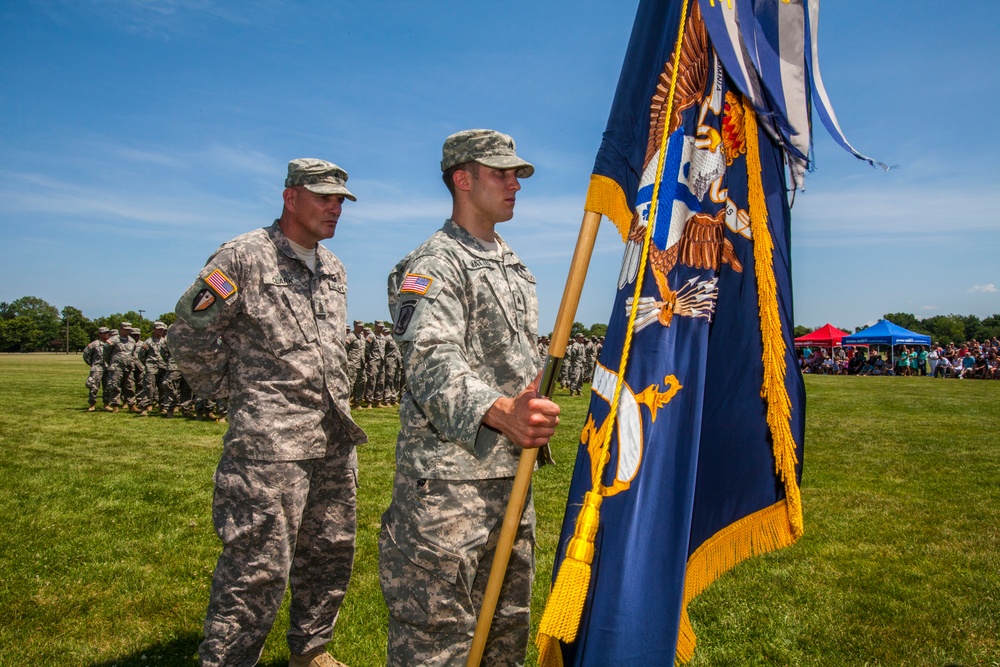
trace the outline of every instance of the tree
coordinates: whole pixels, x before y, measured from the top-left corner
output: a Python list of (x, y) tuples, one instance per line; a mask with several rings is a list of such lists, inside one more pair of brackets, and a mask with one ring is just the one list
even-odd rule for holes
[(574, 322), (571, 328), (570, 337), (572, 338), (579, 334), (589, 335), (586, 328), (581, 322)]
[(65, 306), (62, 311), (62, 325), (63, 345), (68, 344), (69, 350), (81, 351), (92, 340), (96, 337), (96, 326), (83, 315), (82, 311), (72, 306)]
[(932, 337), (932, 342), (939, 343), (945, 345), (950, 342), (960, 343), (965, 340), (965, 326), (961, 317), (953, 315), (940, 315), (923, 320), (922, 325)]
[(4, 346), (6, 350), (13, 344), (16, 351), (39, 351), (47, 348), (53, 340), (59, 337), (61, 320), (59, 310), (39, 297), (25, 296), (6, 304), (3, 313), (3, 318), (9, 322), (18, 322), (6, 329)]
[(793, 329), (793, 338), (798, 338), (807, 334), (811, 333), (814, 329), (801, 325), (796, 325)]
[(26, 316), (0, 318), (0, 351), (7, 352), (29, 352), (41, 349), (39, 341), (44, 340), (42, 332), (31, 318)]
[(608, 325), (604, 323), (596, 323), (591, 325), (590, 331), (592, 336), (606, 336)]
[(907, 313), (888, 313), (883, 315), (883, 319), (887, 320), (899, 326), (914, 332), (927, 334), (928, 332), (922, 325), (920, 321), (914, 315)]

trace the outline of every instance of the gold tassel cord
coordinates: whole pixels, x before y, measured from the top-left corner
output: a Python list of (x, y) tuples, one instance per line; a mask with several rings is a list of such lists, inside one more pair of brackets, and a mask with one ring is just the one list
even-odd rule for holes
[[(543, 667), (556, 667), (562, 663), (557, 640), (568, 644), (576, 639), (583, 607), (589, 586), (594, 549), (594, 539), (599, 523), (600, 492), (603, 470), (610, 457), (603, 455), (593, 473), (592, 487), (579, 514), (572, 539), (543, 613), (536, 641), (539, 651), (539, 665)], [(617, 379), (607, 419), (612, 420), (616, 418), (625, 375), (648, 257), (648, 253), (655, 224), (669, 132), (663, 132), (647, 225)], [(675, 97), (680, 55), (687, 16), (688, 0), (682, 3), (677, 39), (675, 43), (673, 65), (666, 117), (671, 117)], [(601, 450), (602, 454), (609, 452), (612, 429), (607, 427)]]

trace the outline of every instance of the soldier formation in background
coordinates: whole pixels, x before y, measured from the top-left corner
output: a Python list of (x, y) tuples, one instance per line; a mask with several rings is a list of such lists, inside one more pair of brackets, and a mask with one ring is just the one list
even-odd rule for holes
[[(226, 422), (226, 400), (213, 400), (195, 395), (171, 358), (166, 336), (168, 327), (159, 321), (154, 324), (152, 336), (143, 341), (136, 341), (140, 331), (126, 320), (115, 333), (105, 327), (98, 328), (98, 337), (83, 350), (83, 359), (91, 369), (85, 384), (88, 390), (88, 412), (97, 411), (98, 394), (102, 395), (104, 410), (109, 412), (128, 411), (144, 416), (157, 413), (165, 417), (179, 415)], [(348, 329), (346, 335), (351, 408), (370, 408), (397, 406), (405, 387), (399, 350), (384, 322), (379, 320), (370, 328), (362, 320), (354, 320), (352, 329)], [(569, 389), (572, 395), (581, 395), (582, 384), (592, 382), (595, 365), (603, 345), (604, 337), (579, 335), (567, 344), (559, 377), (559, 387)], [(538, 355), (543, 363), (549, 353), (549, 336), (539, 336), (537, 340)]]
[(84, 349), (83, 360), (91, 367), (86, 383), (88, 390), (88, 412), (97, 411), (98, 392), (101, 396), (104, 410), (108, 412), (132, 412), (144, 416), (157, 413), (165, 417), (172, 417), (176, 414), (222, 422), (226, 421), (226, 401), (210, 399), (196, 395), (182, 376), (170, 354), (166, 339), (167, 325), (160, 321), (154, 322), (152, 335), (144, 341), (140, 340), (140, 329), (123, 320), (115, 333), (104, 326), (98, 329), (98, 337)]
[[(586, 337), (583, 333), (578, 333), (568, 342), (563, 358), (558, 379), (559, 387), (570, 389), (570, 395), (581, 396), (583, 383), (592, 383), (596, 364), (603, 347), (604, 336), (594, 336)], [(549, 342), (547, 337), (540, 337), (538, 346), (540, 358), (544, 360), (548, 353)]]

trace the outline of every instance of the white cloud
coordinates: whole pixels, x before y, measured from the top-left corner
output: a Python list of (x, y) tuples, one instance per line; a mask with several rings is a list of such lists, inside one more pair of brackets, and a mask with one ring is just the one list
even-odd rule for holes
[(992, 283), (982, 285), (974, 285), (967, 291), (977, 293), (993, 293), (998, 291), (998, 288)]
[[(793, 237), (798, 245), (823, 246), (852, 246), (869, 244), (875, 241), (891, 240), (895, 242), (932, 242), (948, 245), (966, 242), (968, 232), (989, 232), (995, 230), (997, 222), (995, 209), (996, 193), (982, 191), (971, 197), (960, 185), (949, 183), (931, 185), (917, 184), (885, 183), (880, 186), (846, 183), (820, 192), (807, 190), (797, 195), (792, 214)], [(885, 180), (884, 175), (871, 178)]]

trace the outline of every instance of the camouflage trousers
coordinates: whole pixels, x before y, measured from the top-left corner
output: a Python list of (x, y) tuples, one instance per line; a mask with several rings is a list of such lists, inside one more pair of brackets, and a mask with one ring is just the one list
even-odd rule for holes
[(568, 385), (571, 393), (580, 393), (584, 379), (584, 369), (579, 366), (572, 366), (568, 371)]
[(385, 396), (385, 367), (383, 362), (368, 363), (365, 369), (366, 380), (364, 394), (364, 400), (371, 404), (384, 402)]
[[(458, 666), (466, 664), (513, 480), (509, 478), (471, 481), (420, 480), (396, 473), (391, 506), (383, 514), (379, 545), (379, 569), (381, 586), (389, 612), (387, 665)], [(530, 627), (530, 605), (534, 566), (535, 513), (530, 493), (517, 533), (481, 664), (492, 666), (520, 665), (524, 662)]]
[(88, 404), (92, 406), (96, 405), (98, 392), (102, 389), (105, 371), (102, 363), (91, 366), (89, 375), (85, 385), (89, 389)]
[(257, 662), (283, 598), (287, 584), (291, 584), (290, 626), (286, 636), (290, 650), (299, 655), (323, 646), (331, 640), (336, 619), (350, 579), (355, 549), (356, 519), (357, 455), (353, 447), (348, 451), (321, 459), (294, 461), (256, 461), (223, 455), (214, 477), (213, 522), (224, 547), (213, 576), (211, 596), (204, 624), (205, 638), (199, 649), (200, 665), (252, 666)]
[(160, 386), (159, 404), (162, 409), (168, 410), (177, 406), (179, 399), (181, 376), (180, 371), (176, 370), (168, 370), (164, 372), (164, 376)]
[(135, 401), (135, 395), (136, 387), (131, 362), (127, 361), (113, 361), (108, 371), (107, 386), (109, 397), (107, 401), (111, 406), (118, 407), (125, 405), (133, 405)]
[(166, 377), (167, 371), (156, 366), (148, 365), (145, 368), (142, 391), (138, 402), (140, 407), (144, 408), (148, 408), (155, 403), (161, 403), (160, 394), (160, 386)]
[(360, 404), (364, 399), (364, 391), (366, 386), (367, 376), (364, 366), (357, 366), (349, 370), (349, 385), (351, 388), (349, 392), (354, 405)]

